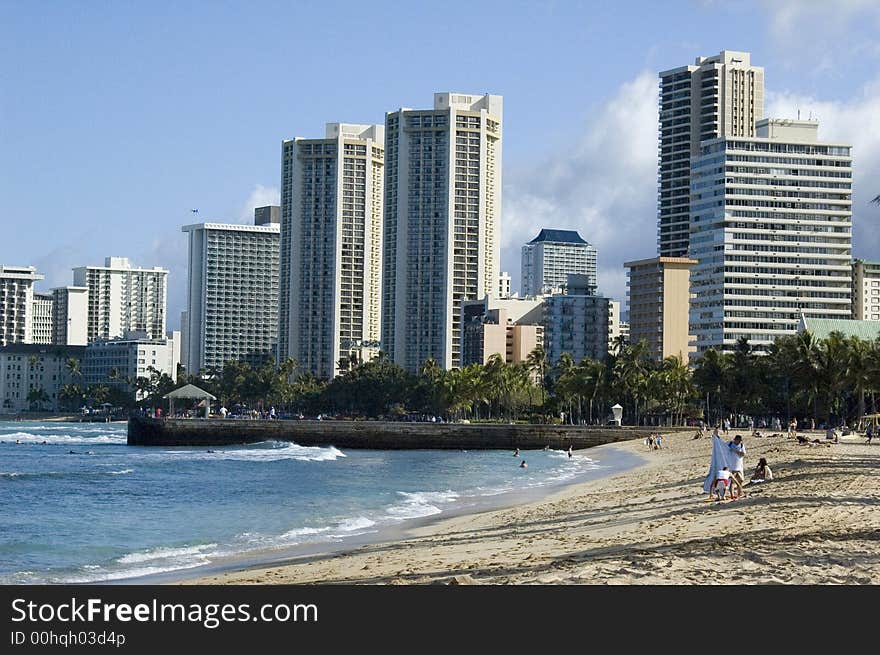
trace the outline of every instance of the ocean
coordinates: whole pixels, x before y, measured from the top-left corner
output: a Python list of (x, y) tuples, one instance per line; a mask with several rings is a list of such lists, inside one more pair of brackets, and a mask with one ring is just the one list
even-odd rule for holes
[[(126, 424), (6, 422), (0, 424), (0, 583), (15, 584), (150, 581), (162, 576), (179, 577), (249, 558), (251, 562), (269, 561), (307, 552), (340, 550), (354, 543), (374, 541), (417, 520), (513, 504), (535, 498), (564, 486), (632, 467), (641, 460), (613, 448), (571, 458), (563, 451), (523, 451), (516, 458), (511, 451), (402, 451), (340, 450), (333, 447), (305, 447), (283, 441), (241, 446), (202, 448), (127, 447)], [(523, 458), (529, 467), (518, 467)]]

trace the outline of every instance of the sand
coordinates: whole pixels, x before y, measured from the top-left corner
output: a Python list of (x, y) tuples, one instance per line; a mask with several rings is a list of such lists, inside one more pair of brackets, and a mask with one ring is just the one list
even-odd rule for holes
[[(414, 529), (401, 541), (363, 546), (344, 554), (223, 573), (188, 582), (204, 584), (608, 584), (633, 585), (693, 584), (880, 584), (880, 483), (880, 443), (866, 445), (863, 437), (844, 437), (839, 444), (809, 447), (781, 437), (746, 437), (746, 478), (763, 455), (775, 474), (774, 482), (746, 486), (747, 497), (721, 503), (708, 501), (701, 487), (709, 466), (711, 438), (694, 440), (690, 432), (665, 437), (663, 450), (651, 451), (639, 440), (580, 452), (601, 459), (602, 448), (620, 448), (644, 457), (645, 464), (623, 473), (570, 487), (540, 501), (516, 507), (451, 518)], [(807, 436), (823, 438), (819, 432)]]

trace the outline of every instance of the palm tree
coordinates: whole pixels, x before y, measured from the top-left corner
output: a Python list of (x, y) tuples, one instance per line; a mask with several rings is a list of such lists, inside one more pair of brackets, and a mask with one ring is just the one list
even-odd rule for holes
[(531, 351), (527, 357), (526, 362), (529, 370), (534, 373), (537, 382), (540, 384), (542, 392), (542, 410), (546, 403), (546, 378), (549, 368), (549, 363), (546, 351), (542, 346), (538, 346)]
[(72, 379), (82, 377), (81, 364), (80, 360), (75, 357), (70, 357), (65, 361), (65, 366)]

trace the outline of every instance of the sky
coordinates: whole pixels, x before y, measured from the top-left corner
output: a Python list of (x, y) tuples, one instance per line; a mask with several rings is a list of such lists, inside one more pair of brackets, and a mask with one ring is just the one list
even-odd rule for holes
[(128, 256), (136, 266), (168, 268), (168, 329), (176, 329), (185, 300), (187, 236), (180, 227), (197, 221), (252, 222), (253, 207), (279, 202), (281, 141), (292, 137), (320, 138), (327, 122), (383, 123), (385, 113), (402, 107), (431, 108), (434, 92), (493, 93), (504, 97), (502, 219), (502, 270), (510, 272), (514, 291), (520, 284), (520, 248), (543, 227), (575, 229), (598, 248), (600, 293), (626, 302), (625, 261), (657, 255), (657, 73), (727, 49), (751, 51), (753, 64), (765, 67), (766, 116), (819, 118), (821, 139), (854, 145), (854, 255), (880, 260), (880, 206), (868, 203), (880, 190), (880, 4), (874, 0), (714, 0), (667, 2), (587, 1), (426, 3), (309, 1), (287, 2), (35, 2), (0, 0), (0, 265), (34, 265), (46, 278), (36, 286), (41, 290), (72, 283), (72, 267), (102, 264), (106, 256)]

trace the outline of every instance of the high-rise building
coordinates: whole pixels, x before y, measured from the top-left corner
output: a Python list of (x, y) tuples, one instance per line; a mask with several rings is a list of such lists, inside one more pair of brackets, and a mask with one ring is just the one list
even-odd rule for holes
[(852, 318), (856, 320), (880, 320), (880, 262), (870, 262), (855, 258), (853, 262), (853, 281)]
[(430, 357), (445, 369), (460, 366), (462, 300), (473, 300), (496, 293), (500, 268), (500, 238), (503, 104), (501, 96), (436, 93), (432, 110), (403, 109), (386, 114), (386, 166), (382, 307), (382, 346), (394, 361), (413, 373)]
[(695, 64), (660, 72), (659, 121), (660, 128), (659, 145), (659, 198), (658, 235), (659, 255), (663, 257), (688, 257), (690, 203), (690, 175), (692, 159), (699, 155), (701, 141), (722, 137), (755, 137), (755, 121), (763, 117), (764, 91), (764, 71), (762, 67), (751, 66), (748, 52), (723, 51), (717, 56), (696, 58)]
[(381, 257), (384, 166), (384, 126), (329, 123), (323, 139), (296, 139), (283, 142), (282, 187), (282, 224), (279, 358), (293, 357), (307, 370), (322, 378), (332, 378), (354, 361), (366, 361), (377, 355), (380, 349), (382, 264)]
[(33, 304), (31, 316), (32, 328), (32, 343), (39, 344), (49, 344), (53, 343), (53, 309), (54, 299), (52, 294), (40, 293), (35, 292), (33, 295)]
[(593, 287), (597, 287), (597, 252), (595, 247), (581, 238), (577, 231), (550, 229), (541, 229), (540, 233), (531, 241), (522, 247), (521, 283), (523, 296), (530, 296), (555, 293), (559, 293), (566, 283), (567, 274), (587, 275)]
[(86, 266), (73, 269), (75, 286), (88, 287), (88, 315), (87, 338), (89, 342), (99, 338), (108, 339), (121, 337), (126, 331), (145, 331), (152, 340), (164, 338), (166, 326), (167, 270), (158, 267), (151, 269), (133, 268), (127, 257), (106, 257), (104, 266)]
[(500, 299), (490, 296), (478, 300), (464, 301), (462, 312), (462, 367), (472, 364), (486, 364), (493, 354), (499, 354), (505, 362), (513, 364), (524, 362), (536, 347), (543, 346), (543, 298), (514, 298)]
[(696, 338), (697, 355), (709, 348), (728, 350), (743, 336), (760, 349), (768, 347), (778, 336), (795, 334), (801, 314), (816, 318), (849, 318), (851, 313), (852, 177), (851, 146), (818, 141), (818, 122), (812, 121), (765, 119), (757, 123), (757, 137), (728, 137), (703, 142), (701, 156), (693, 161), (690, 255), (699, 262), (691, 268), (691, 332)]
[(544, 335), (544, 349), (551, 364), (557, 363), (564, 352), (570, 354), (576, 363), (586, 358), (597, 360), (604, 360), (608, 354), (609, 324), (611, 314), (610, 299), (595, 294), (595, 289), (588, 275), (576, 274), (568, 276), (565, 286), (565, 293), (552, 295), (545, 298)]
[[(212, 368), (222, 368), (228, 361), (245, 361), (255, 366), (262, 364), (267, 358), (274, 358), (277, 340), (280, 225), (270, 221), (260, 225), (204, 223), (183, 226), (182, 231), (189, 234), (188, 285), (186, 319), (186, 370), (194, 375)], [(257, 208), (255, 216), (264, 208)]]
[(60, 345), (83, 346), (87, 345), (88, 307), (88, 287), (67, 286), (53, 289), (51, 291), (53, 297), (52, 342)]
[(33, 313), (34, 283), (45, 276), (36, 273), (36, 267), (6, 266), (0, 266), (0, 347), (16, 343), (33, 343)]
[(657, 361), (661, 361), (667, 357), (676, 356), (687, 362), (693, 349), (693, 337), (689, 335), (688, 317), (690, 308), (690, 268), (698, 262), (687, 258), (658, 257), (624, 263), (628, 270), (627, 290), (629, 306), (629, 335), (634, 344), (644, 339), (652, 357)]

